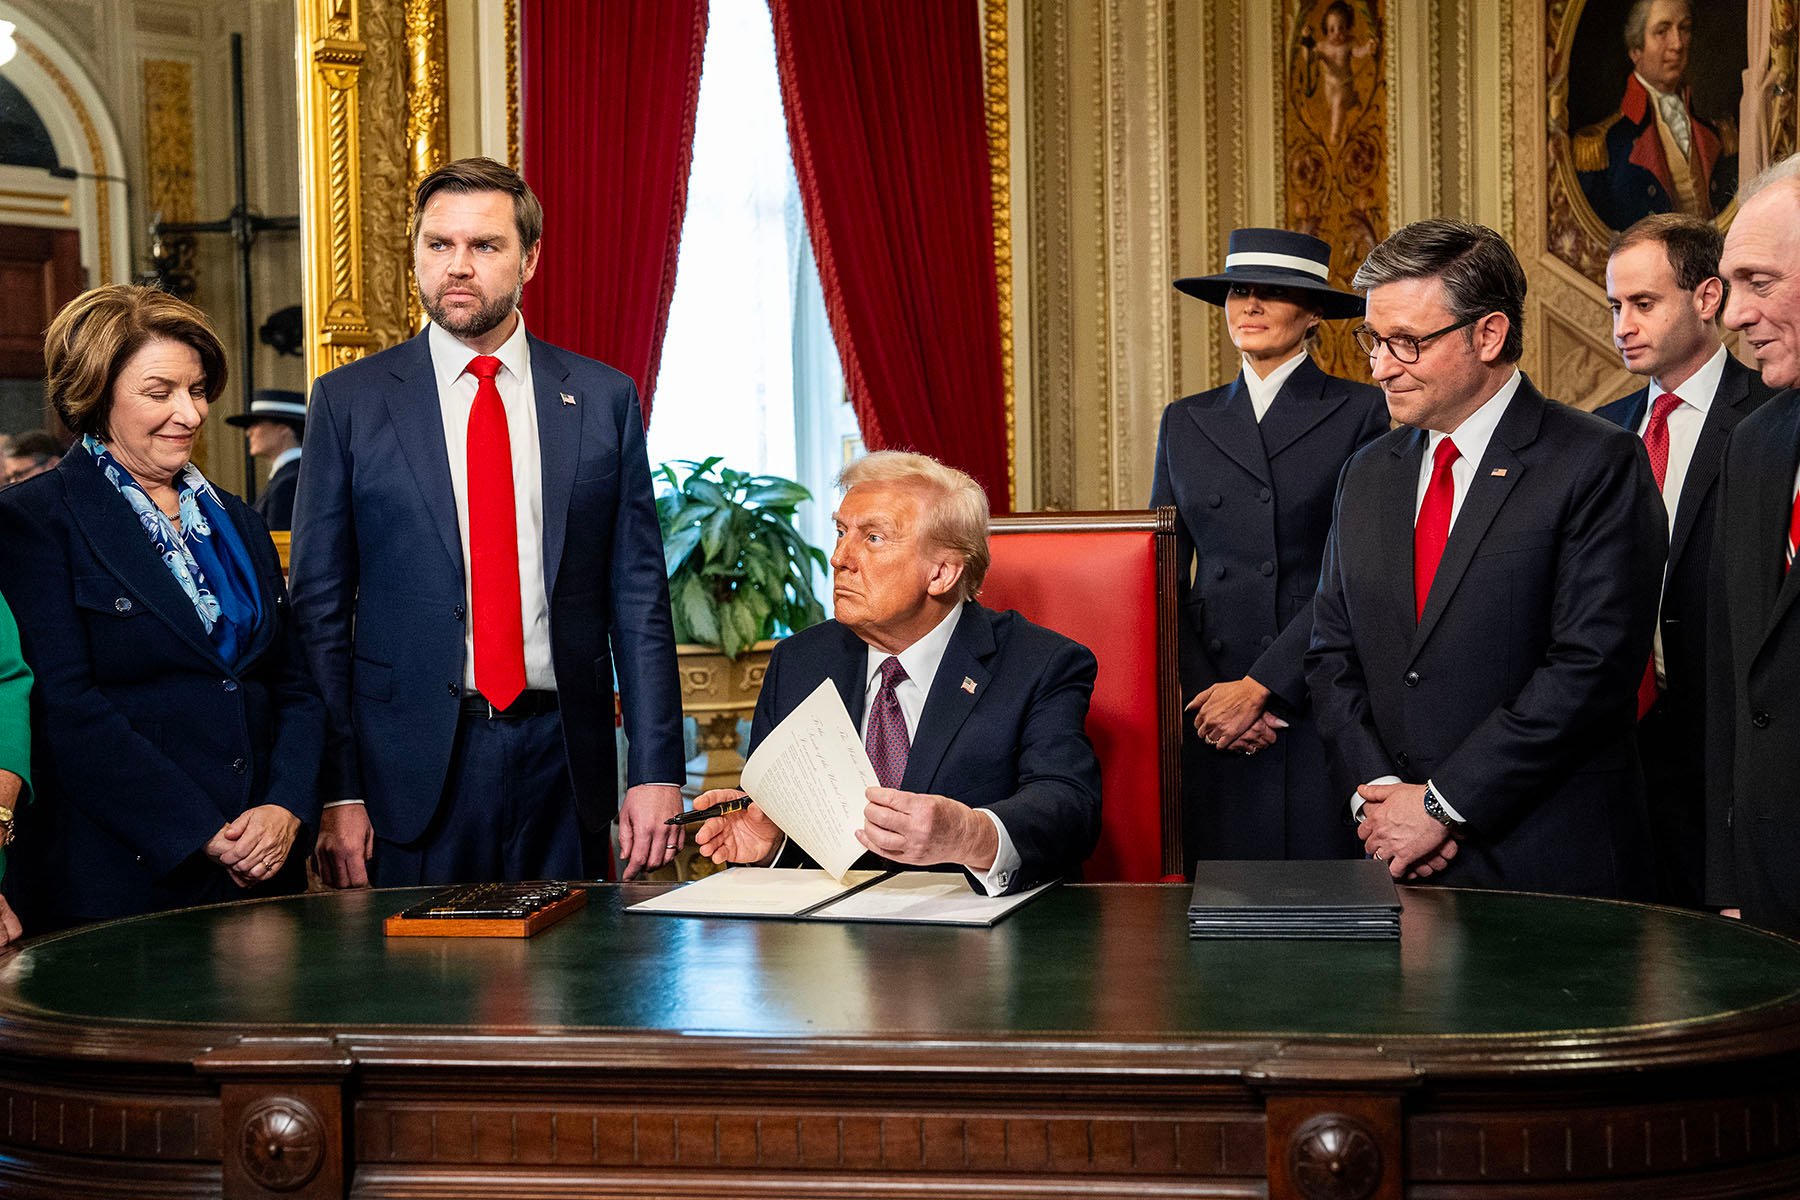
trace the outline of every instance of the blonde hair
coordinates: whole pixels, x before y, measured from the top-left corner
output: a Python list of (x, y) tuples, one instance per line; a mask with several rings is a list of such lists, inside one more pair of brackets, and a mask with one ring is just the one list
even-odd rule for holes
[(155, 340), (170, 340), (193, 348), (200, 360), (209, 400), (221, 396), (228, 376), (224, 349), (204, 312), (156, 288), (128, 285), (109, 285), (88, 290), (67, 304), (53, 319), (45, 335), (46, 392), (51, 405), (73, 433), (107, 435), (114, 383), (126, 362), (143, 346)]
[(897, 484), (915, 487), (928, 492), (926, 536), (939, 546), (960, 555), (963, 562), (958, 598), (965, 601), (976, 598), (990, 563), (988, 540), (989, 505), (985, 492), (973, 478), (926, 455), (901, 451), (877, 451), (862, 457), (844, 469), (837, 480), (844, 491), (862, 485)]

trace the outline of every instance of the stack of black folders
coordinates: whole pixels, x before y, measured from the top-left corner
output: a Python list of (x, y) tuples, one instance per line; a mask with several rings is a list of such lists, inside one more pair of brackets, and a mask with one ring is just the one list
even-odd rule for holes
[(1327, 939), (1378, 940), (1399, 938), (1401, 906), (1398, 893), (1384, 862), (1363, 861), (1201, 861), (1196, 864), (1194, 886), (1188, 914), (1190, 937), (1196, 939)]

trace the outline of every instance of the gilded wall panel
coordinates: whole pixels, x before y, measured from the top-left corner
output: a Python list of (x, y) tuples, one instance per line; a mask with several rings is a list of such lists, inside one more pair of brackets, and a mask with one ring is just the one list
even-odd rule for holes
[[(1283, 160), (1285, 164), (1285, 227), (1325, 239), (1332, 246), (1332, 282), (1347, 287), (1361, 261), (1388, 233), (1389, 191), (1388, 182), (1387, 81), (1383, 69), (1382, 0), (1296, 0), (1288, 6), (1283, 27)], [(1327, 372), (1357, 378), (1367, 371), (1367, 362), (1350, 335), (1351, 322), (1333, 322), (1323, 326), (1315, 358)]]
[(192, 64), (182, 61), (153, 59), (143, 62), (145, 166), (145, 204), (148, 212), (159, 213), (167, 222), (187, 222), (196, 220), (195, 181), (195, 138)]
[(400, 343), (415, 331), (417, 305), (411, 278), (408, 230), (410, 195), (415, 169), (408, 87), (412, 48), (408, 38), (407, 0), (360, 0), (366, 53), (358, 96), (361, 110), (361, 200), (365, 307), (376, 350)]

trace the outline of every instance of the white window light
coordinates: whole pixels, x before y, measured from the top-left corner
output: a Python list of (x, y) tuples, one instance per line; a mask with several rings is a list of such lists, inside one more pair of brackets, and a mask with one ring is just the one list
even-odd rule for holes
[(14, 23), (4, 20), (0, 20), (0, 66), (4, 66), (12, 60), (17, 51), (17, 44), (13, 37), (16, 27)]

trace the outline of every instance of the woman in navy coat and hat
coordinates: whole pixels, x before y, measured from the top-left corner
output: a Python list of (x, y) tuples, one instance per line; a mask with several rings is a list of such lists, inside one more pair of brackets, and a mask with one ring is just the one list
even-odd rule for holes
[(1312, 605), (1339, 472), (1353, 451), (1390, 428), (1385, 400), (1378, 387), (1325, 374), (1307, 352), (1321, 321), (1361, 316), (1363, 299), (1328, 284), (1330, 247), (1321, 239), (1284, 230), (1249, 228), (1232, 233), (1224, 272), (1176, 280), (1176, 289), (1224, 309), (1230, 338), (1241, 354), (1242, 366), (1232, 383), (1178, 400), (1165, 409), (1159, 434), (1151, 505), (1177, 507), (1178, 577), (1187, 589), (1181, 609), (1180, 674), (1194, 733), (1184, 738), (1184, 838), (1188, 868), (1198, 859), (1356, 858), (1362, 852), (1349, 820), (1349, 798), (1332, 793), (1325, 751), (1314, 727), (1302, 666), (1312, 626)]

